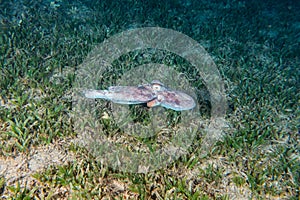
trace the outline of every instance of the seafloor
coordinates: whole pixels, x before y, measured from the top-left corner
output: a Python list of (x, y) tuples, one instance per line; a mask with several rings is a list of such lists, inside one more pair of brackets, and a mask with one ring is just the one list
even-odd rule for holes
[[(270, 0), (261, 1), (247, 0), (243, 1), (235, 0), (120, 0), (116, 1), (92, 0), (0, 0), (0, 196), (4, 199), (293, 199), (299, 199), (300, 166), (299, 151), (300, 59), (300, 1)], [(141, 105), (129, 107), (130, 123), (120, 125), (118, 119), (127, 110), (105, 100), (88, 101), (74, 98), (74, 94), (84, 85), (94, 89), (103, 89), (116, 84), (138, 85), (149, 82), (155, 76), (171, 87), (191, 92), (198, 105), (193, 111), (177, 112), (162, 108), (150, 109)], [(185, 55), (194, 56), (194, 50), (181, 55), (162, 49), (150, 48), (140, 35), (129, 43), (99, 51), (98, 45), (122, 32), (146, 27), (164, 28), (181, 33), (197, 42), (201, 47), (201, 53), (210, 59), (199, 58), (204, 62), (213, 62), (212, 68), (202, 69), (185, 59)], [(123, 170), (120, 166), (130, 160), (131, 156), (116, 157), (117, 163), (113, 165), (102, 157), (114, 158), (113, 150), (104, 145), (109, 142), (129, 152), (144, 153), (148, 151), (152, 155), (164, 146), (176, 141), (183, 148), (168, 148), (171, 161), (167, 166), (151, 170), (146, 166), (136, 166), (136, 172)], [(132, 51), (125, 52), (102, 71), (98, 70), (119, 53), (120, 48), (131, 48), (133, 43), (139, 45)], [(174, 41), (177, 52), (189, 45), (183, 36)], [(150, 41), (158, 46), (173, 34)], [(191, 129), (194, 134), (192, 139), (181, 136)], [(220, 126), (221, 130), (216, 136), (210, 130)], [(157, 133), (148, 137), (150, 126)], [(97, 141), (97, 148), (91, 148), (91, 141)], [(141, 156), (142, 163), (147, 161), (148, 156)], [(187, 149), (181, 144), (191, 143)], [(161, 164), (168, 160), (161, 157)], [(136, 131), (138, 135), (131, 134), (131, 130)], [(106, 60), (98, 60), (104, 55)], [(216, 97), (226, 98), (226, 102)], [(218, 121), (221, 115), (223, 122)]]

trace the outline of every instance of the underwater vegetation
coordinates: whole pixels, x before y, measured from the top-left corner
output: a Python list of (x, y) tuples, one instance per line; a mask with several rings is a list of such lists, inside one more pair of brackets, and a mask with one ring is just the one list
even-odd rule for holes
[[(299, 143), (300, 139), (299, 128), (300, 26), (300, 3), (289, 1), (225, 1), (217, 0), (211, 1), (201, 0), (133, 1), (46, 0), (36, 1), (31, 0), (11, 1), (1, 0), (0, 5), (0, 187), (0, 196), (6, 199), (52, 199), (56, 198), (101, 199), (268, 199), (299, 199), (300, 177)], [(93, 119), (74, 117), (74, 85), (78, 70), (94, 47), (108, 38), (127, 30), (152, 26), (176, 30), (194, 39), (207, 51), (214, 61), (223, 79), (227, 100), (226, 127), (223, 131), (224, 137), (203, 154), (202, 143), (206, 138), (204, 128), (210, 121), (211, 97), (198, 72), (187, 61), (171, 52), (155, 51), (150, 49), (133, 51), (118, 58), (91, 89), (104, 90), (116, 84), (118, 79), (126, 72), (140, 65), (152, 63), (160, 63), (179, 71), (195, 90), (197, 106), (201, 122), (187, 153), (178, 152), (181, 156), (169, 165), (154, 172), (140, 174), (118, 171), (102, 162), (93, 154), (81, 145), (82, 139), (75, 126), (74, 120), (79, 119), (78, 123), (86, 128), (85, 134), (97, 138), (91, 128), (100, 130), (108, 140), (132, 152), (143, 152), (148, 150), (152, 153), (161, 146), (169, 143), (172, 135), (190, 127), (178, 126), (185, 123), (184, 113), (162, 108), (164, 112), (155, 117), (158, 121), (164, 118), (166, 125), (158, 134), (145, 138), (143, 134), (136, 136), (127, 134), (116, 122), (113, 111), (116, 107), (108, 101), (98, 100), (93, 101)], [(154, 115), (147, 108), (130, 106), (128, 115), (132, 118), (135, 124), (151, 127)], [(133, 80), (131, 86), (138, 86)], [(141, 77), (150, 82), (148, 77)]]

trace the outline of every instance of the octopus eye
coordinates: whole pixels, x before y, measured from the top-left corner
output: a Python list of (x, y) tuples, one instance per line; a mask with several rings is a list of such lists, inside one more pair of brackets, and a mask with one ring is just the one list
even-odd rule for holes
[(153, 90), (158, 91), (161, 89), (161, 86), (156, 84), (153, 85)]

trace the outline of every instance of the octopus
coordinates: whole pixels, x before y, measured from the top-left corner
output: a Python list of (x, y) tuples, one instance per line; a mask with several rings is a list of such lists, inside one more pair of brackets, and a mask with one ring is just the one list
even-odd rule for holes
[(112, 86), (105, 90), (86, 90), (82, 92), (86, 98), (97, 99), (103, 99), (108, 100), (115, 103), (131, 105), (132, 104), (146, 104), (150, 108), (158, 106), (161, 106), (165, 108), (174, 110), (179, 111), (190, 110), (194, 108), (196, 104), (193, 98), (187, 94), (183, 92), (171, 89), (167, 87), (161, 82), (157, 80), (153, 80), (150, 84), (145, 84), (137, 86)]

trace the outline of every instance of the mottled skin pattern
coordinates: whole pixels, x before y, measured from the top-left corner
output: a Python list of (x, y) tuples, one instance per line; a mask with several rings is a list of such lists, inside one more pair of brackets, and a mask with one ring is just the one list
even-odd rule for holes
[(110, 100), (116, 103), (131, 104), (145, 103), (154, 99), (155, 97), (156, 99), (155, 92), (154, 94), (150, 87), (138, 86), (140, 87), (124, 86), (111, 86), (113, 87), (109, 87), (110, 96)]
[(126, 104), (136, 104), (145, 103), (152, 100), (156, 97), (151, 88), (147, 88), (142, 86), (138, 87), (128, 86), (112, 86), (107, 89), (109, 90), (88, 90), (84, 92), (84, 95), (88, 98), (97, 98), (106, 99), (111, 101), (115, 103)]
[(136, 104), (147, 103), (147, 107), (152, 107), (160, 105), (166, 108), (172, 109), (176, 111), (180, 111), (193, 109), (195, 106), (195, 102), (192, 97), (182, 92), (173, 90), (165, 87), (160, 81), (154, 80), (149, 84), (141, 85), (137, 87), (131, 86), (112, 86), (107, 89), (109, 90), (90, 90), (84, 91), (85, 97), (90, 98), (99, 98), (109, 100), (115, 103), (126, 104)]
[(176, 91), (166, 88), (162, 85), (160, 85), (160, 89), (156, 90), (155, 92), (157, 96), (158, 97), (147, 103), (148, 108), (149, 107), (152, 107), (160, 105), (166, 108), (172, 109), (177, 111), (188, 110), (189, 110), (195, 107), (195, 103), (192, 97), (182, 92), (178, 91)]

